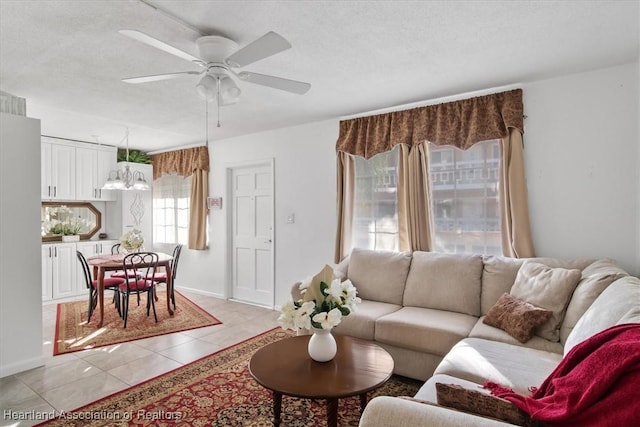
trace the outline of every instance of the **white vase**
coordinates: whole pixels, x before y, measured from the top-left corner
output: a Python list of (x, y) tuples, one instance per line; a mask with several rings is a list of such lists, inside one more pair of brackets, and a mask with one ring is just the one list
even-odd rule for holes
[(331, 360), (335, 357), (337, 350), (337, 345), (335, 339), (330, 330), (318, 328), (312, 328), (313, 332), (308, 344), (308, 353), (312, 359), (318, 362), (326, 362)]
[(62, 241), (65, 242), (75, 242), (80, 240), (80, 236), (78, 235), (62, 235)]

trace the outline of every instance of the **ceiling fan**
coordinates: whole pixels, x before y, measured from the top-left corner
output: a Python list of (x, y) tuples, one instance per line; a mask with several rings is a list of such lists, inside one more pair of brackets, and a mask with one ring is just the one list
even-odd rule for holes
[(192, 75), (204, 75), (196, 86), (197, 93), (208, 102), (217, 99), (218, 106), (232, 104), (238, 101), (241, 92), (234, 79), (277, 89), (296, 94), (304, 94), (310, 89), (311, 85), (304, 82), (268, 75), (245, 71), (239, 71), (235, 70), (291, 48), (291, 44), (282, 36), (274, 32), (269, 32), (256, 40), (239, 49), (237, 44), (231, 39), (216, 35), (202, 36), (195, 41), (199, 53), (197, 57), (137, 30), (122, 29), (119, 33), (138, 41), (200, 66), (200, 71), (185, 71), (129, 78), (121, 80), (127, 83), (137, 84), (176, 78)]

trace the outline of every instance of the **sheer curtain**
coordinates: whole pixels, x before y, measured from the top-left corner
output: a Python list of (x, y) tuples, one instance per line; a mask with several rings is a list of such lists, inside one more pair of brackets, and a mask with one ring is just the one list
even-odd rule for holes
[(515, 257), (530, 257), (534, 256), (528, 213), (528, 207), (522, 145), (523, 117), (522, 89), (504, 92), (452, 102), (342, 121), (336, 147), (338, 158), (338, 213), (335, 261), (339, 262), (347, 256), (351, 246), (352, 209), (344, 209), (353, 205), (353, 173), (347, 160), (349, 156), (373, 157), (377, 153), (388, 151), (400, 144), (402, 153), (399, 176), (399, 218), (401, 237), (401, 249), (422, 250), (432, 250), (433, 221), (431, 212), (427, 142), (437, 145), (452, 145), (464, 150), (479, 142), (494, 139), (502, 139), (501, 175), (500, 180), (502, 215), (502, 250), (504, 255)]

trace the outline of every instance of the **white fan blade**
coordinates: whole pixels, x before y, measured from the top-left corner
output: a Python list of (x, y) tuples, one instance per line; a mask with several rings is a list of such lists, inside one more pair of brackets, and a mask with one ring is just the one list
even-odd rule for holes
[(200, 59), (190, 54), (152, 37), (142, 32), (135, 30), (119, 30), (119, 33), (138, 41), (161, 50), (173, 55), (191, 62), (201, 62)]
[(265, 86), (297, 94), (305, 94), (310, 89), (311, 85), (308, 83), (267, 75), (250, 72), (242, 72), (237, 75), (241, 80), (256, 84)]
[(278, 53), (292, 47), (288, 41), (278, 34), (274, 32), (268, 32), (268, 33), (237, 51), (226, 59), (226, 63), (233, 67), (242, 67)]
[(204, 70), (199, 72), (197, 71), (191, 71), (171, 73), (155, 75), (145, 76), (130, 78), (122, 79), (123, 82), (134, 84), (140, 83), (144, 83), (163, 80), (172, 79), (181, 77), (185, 75), (196, 75), (203, 74)]

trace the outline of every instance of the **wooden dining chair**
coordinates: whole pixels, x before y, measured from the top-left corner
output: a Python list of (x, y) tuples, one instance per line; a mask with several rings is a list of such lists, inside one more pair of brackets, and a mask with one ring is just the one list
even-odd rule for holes
[[(87, 261), (82, 252), (76, 250), (77, 258), (81, 265), (86, 286), (89, 290), (88, 323), (90, 320), (97, 303), (98, 291), (98, 280), (92, 280), (91, 275), (91, 271)], [(117, 296), (119, 287), (126, 281), (122, 278), (104, 277), (104, 288), (114, 290), (114, 296)], [(114, 300), (119, 315), (122, 316), (120, 304), (120, 298), (115, 297)]]
[(147, 315), (148, 317), (152, 308), (154, 317), (157, 324), (157, 316), (155, 306), (155, 291), (156, 281), (147, 277), (153, 277), (155, 274), (159, 257), (158, 254), (151, 252), (137, 252), (126, 255), (123, 260), (123, 271), (137, 271), (141, 273), (141, 276), (126, 276), (123, 283), (118, 287), (121, 298), (121, 303), (125, 329), (127, 324), (129, 309), (129, 295), (136, 294), (139, 299), (140, 294), (147, 293)]
[[(176, 308), (175, 297), (175, 280), (177, 272), (178, 263), (183, 246), (182, 244), (177, 244), (174, 248), (170, 265), (172, 274), (171, 275), (171, 281), (172, 285), (171, 290), (171, 295), (167, 295), (168, 299), (170, 296), (173, 306), (174, 310)], [(167, 283), (167, 271), (157, 271), (153, 277), (146, 277), (154, 280), (154, 281), (158, 283)]]

